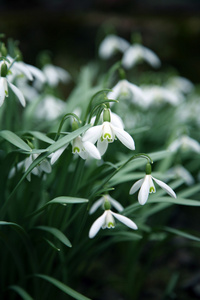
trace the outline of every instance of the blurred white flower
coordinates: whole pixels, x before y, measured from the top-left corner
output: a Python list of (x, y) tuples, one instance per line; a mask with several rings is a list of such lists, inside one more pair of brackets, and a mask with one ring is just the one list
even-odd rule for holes
[(170, 78), (169, 79), (165, 85), (165, 87), (171, 90), (172, 90), (184, 93), (186, 94), (192, 92), (193, 88), (194, 90), (194, 85), (191, 81), (186, 78), (178, 76), (174, 76)]
[[(10, 172), (8, 177), (11, 178), (15, 175), (16, 171), (22, 169), (24, 173), (25, 172), (26, 172), (30, 166), (38, 156), (40, 154), (32, 154), (24, 160), (20, 162), (15, 166), (17, 167), (13, 167)], [(41, 162), (34, 168), (32, 170), (26, 177), (28, 181), (31, 181), (31, 174), (33, 174), (37, 176), (41, 176), (42, 172), (49, 173), (52, 171), (51, 166), (48, 160), (46, 159), (45, 159)]]
[(135, 150), (135, 145), (133, 140), (131, 136), (125, 131), (121, 128), (113, 125), (109, 122), (105, 121), (102, 125), (98, 125), (88, 129), (84, 135), (82, 141), (84, 142), (88, 141), (94, 144), (95, 144), (97, 140), (97, 148), (102, 156), (106, 152), (108, 145), (108, 143), (113, 143), (116, 138), (117, 137), (127, 148), (131, 150)]
[(137, 104), (140, 104), (140, 102), (145, 102), (145, 96), (142, 90), (137, 86), (131, 83), (125, 79), (121, 80), (112, 88), (112, 91), (107, 94), (108, 99), (112, 99), (116, 100), (120, 98), (130, 98), (131, 101)]
[(49, 85), (53, 87), (57, 86), (60, 83), (58, 82), (67, 83), (71, 78), (71, 77), (69, 73), (67, 71), (60, 67), (52, 65), (53, 64), (47, 64), (43, 67), (42, 71), (43, 69), (44, 74)]
[(101, 43), (99, 47), (99, 56), (103, 59), (108, 59), (114, 54), (118, 51), (123, 52), (128, 48), (130, 44), (124, 39), (119, 37), (115, 35), (108, 35)]
[(191, 185), (195, 182), (193, 177), (189, 171), (181, 165), (177, 165), (175, 166), (170, 169), (169, 169), (167, 173), (171, 175), (171, 174), (175, 176), (183, 179), (187, 185)]
[(129, 192), (129, 194), (133, 194), (138, 190), (140, 189), (138, 196), (138, 200), (141, 205), (143, 205), (147, 202), (149, 194), (150, 193), (155, 193), (156, 191), (153, 181), (153, 180), (163, 189), (171, 196), (174, 198), (176, 198), (176, 194), (175, 193), (168, 185), (161, 181), (155, 178), (150, 174), (146, 174), (144, 178), (139, 180), (138, 181), (134, 183)]
[(106, 209), (102, 216), (99, 217), (92, 225), (89, 232), (89, 238), (94, 238), (95, 236), (102, 227), (102, 229), (109, 228), (109, 229), (115, 227), (115, 222), (114, 217), (127, 226), (132, 229), (137, 230), (138, 228), (136, 224), (131, 220), (128, 218), (124, 216), (113, 212), (109, 209), (107, 211)]
[(178, 138), (169, 145), (168, 148), (170, 151), (175, 152), (179, 149), (183, 150), (183, 151), (187, 150), (191, 150), (195, 152), (200, 153), (200, 146), (199, 142), (193, 139), (186, 135), (182, 135), (182, 136)]
[(160, 104), (166, 102), (171, 104), (172, 105), (176, 106), (181, 102), (182, 102), (184, 98), (183, 95), (176, 91), (172, 91), (166, 88), (166, 87), (151, 85), (149, 86), (143, 86), (141, 87), (144, 94), (145, 99), (144, 104), (147, 108), (153, 104)]
[(114, 199), (108, 194), (105, 195), (96, 201), (95, 202), (91, 207), (89, 211), (89, 214), (93, 214), (99, 207), (104, 207), (105, 201), (109, 201), (111, 205), (112, 206), (118, 211), (120, 212), (124, 210), (124, 208), (119, 202)]
[(51, 120), (55, 119), (61, 115), (66, 109), (66, 103), (60, 99), (55, 97), (55, 96), (48, 94), (44, 96), (44, 97), (38, 104), (36, 107), (35, 112), (35, 116), (37, 119), (44, 120)]
[(132, 45), (124, 52), (122, 60), (122, 65), (125, 69), (129, 69), (134, 66), (138, 63), (144, 61), (145, 61), (151, 65), (152, 67), (156, 68), (160, 67), (161, 63), (160, 60), (156, 54), (151, 50), (145, 47), (140, 44), (135, 44), (133, 45)]

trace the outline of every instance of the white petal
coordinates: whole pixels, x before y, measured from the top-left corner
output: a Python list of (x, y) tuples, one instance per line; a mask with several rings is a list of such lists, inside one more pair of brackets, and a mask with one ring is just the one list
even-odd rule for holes
[(104, 200), (104, 197), (101, 197), (99, 200), (95, 201), (95, 202), (91, 207), (89, 211), (89, 214), (93, 214), (104, 202), (105, 198)]
[(101, 156), (98, 150), (91, 142), (87, 141), (82, 143), (84, 144), (83, 145), (85, 149), (88, 153), (90, 155), (96, 159), (101, 159)]
[(58, 159), (64, 151), (68, 146), (68, 144), (64, 146), (53, 153), (48, 157), (52, 157), (51, 158), (50, 162), (52, 166)]
[(175, 193), (168, 185), (161, 181), (153, 177), (152, 177), (158, 185), (168, 193), (171, 197), (176, 198), (176, 194)]
[(200, 153), (200, 144), (195, 140), (189, 137), (188, 138), (188, 146), (193, 150), (198, 153)]
[(176, 140), (169, 145), (168, 149), (173, 152), (179, 150), (177, 149), (181, 146), (181, 142), (180, 139), (178, 139)]
[(119, 202), (114, 199), (109, 195), (106, 196), (113, 207), (120, 212), (124, 210), (124, 208)]
[(122, 66), (127, 69), (129, 69), (135, 65), (140, 57), (138, 49), (136, 46), (130, 46), (124, 53), (122, 60)]
[(138, 196), (138, 200), (141, 205), (143, 205), (147, 202), (149, 194), (149, 176), (152, 176), (150, 175), (146, 175), (143, 182), (140, 190)]
[(120, 117), (116, 114), (112, 112), (111, 112), (110, 116), (111, 114), (111, 124), (112, 124), (117, 127), (123, 129), (124, 129), (124, 124), (121, 118), (122, 117)]
[(105, 153), (108, 147), (108, 141), (106, 140), (100, 141), (102, 140), (98, 140), (97, 144), (97, 148), (101, 156), (103, 156)]
[(65, 70), (61, 68), (56, 66), (55, 69), (56, 67), (56, 71), (58, 75), (60, 80), (64, 83), (69, 81), (71, 78), (70, 74)]
[(6, 78), (4, 78), (0, 77), (0, 108), (4, 102), (6, 95), (5, 91), (7, 91), (6, 86), (7, 86), (7, 82)]
[[(117, 100), (119, 98), (122, 84), (121, 85), (121, 81), (119, 81), (112, 89), (112, 91), (107, 94), (107, 98), (110, 99)], [(112, 101), (111, 104), (112, 106)]]
[(113, 130), (118, 139), (129, 149), (131, 150), (135, 150), (135, 146), (134, 141), (132, 138), (127, 132), (120, 128), (118, 128), (112, 125)]
[(76, 153), (83, 159), (86, 160), (88, 157), (88, 153), (85, 151), (81, 151), (79, 152)]
[(98, 125), (88, 129), (83, 136), (82, 141), (83, 142), (84, 142), (88, 141), (93, 143), (94, 144), (101, 136), (102, 129), (103, 125)]
[(107, 211), (105, 211), (102, 216), (99, 217), (92, 225), (89, 232), (89, 238), (93, 238), (98, 232), (105, 222), (105, 218), (106, 218)]
[(45, 160), (41, 162), (39, 166), (41, 170), (47, 173), (51, 173), (52, 170), (51, 165), (49, 162), (50, 161)]
[(141, 88), (140, 88), (134, 84), (133, 84), (129, 82), (127, 82), (128, 84), (128, 89), (131, 91), (132, 95), (132, 101), (137, 104), (140, 104), (140, 101), (144, 102), (146, 101), (145, 96)]
[(16, 60), (11, 68), (12, 69), (14, 69), (18, 74), (19, 72), (24, 74), (28, 79), (28, 80), (32, 81), (33, 79), (31, 72), (30, 72), (25, 63), (21, 62), (17, 62)]
[(29, 70), (36, 78), (37, 79), (41, 82), (44, 83), (46, 80), (46, 78), (41, 70), (31, 65), (27, 64), (26, 65)]
[(161, 63), (161, 62), (158, 56), (151, 50), (145, 47), (143, 47), (144, 49), (144, 58), (151, 66), (156, 68), (160, 67)]
[(22, 93), (17, 87), (12, 84), (13, 83), (8, 82), (8, 84), (12, 90), (19, 100), (23, 107), (24, 106), (25, 108), (26, 104), (25, 99)]
[(144, 180), (144, 179), (145, 178), (141, 179), (134, 183), (131, 188), (129, 192), (130, 195), (134, 194), (141, 186)]
[(137, 225), (131, 220), (128, 218), (122, 215), (115, 213), (111, 211), (110, 211), (113, 216), (121, 222), (130, 228), (136, 230), (138, 229)]

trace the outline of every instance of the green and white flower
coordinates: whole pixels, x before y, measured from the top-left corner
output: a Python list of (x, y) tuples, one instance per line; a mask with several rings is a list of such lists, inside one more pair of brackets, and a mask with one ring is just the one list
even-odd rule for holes
[(200, 146), (199, 142), (194, 139), (193, 139), (186, 135), (183, 135), (181, 136), (170, 144), (168, 148), (170, 151), (175, 152), (180, 149), (184, 151), (192, 150), (193, 151), (197, 153), (200, 153)]
[(96, 220), (92, 225), (89, 232), (89, 238), (94, 238), (98, 232), (102, 227), (102, 229), (109, 228), (107, 229), (114, 228), (115, 226), (115, 222), (114, 218), (118, 219), (119, 221), (127, 226), (132, 229), (137, 230), (138, 228), (136, 224), (131, 220), (128, 218), (124, 216), (113, 212), (109, 209), (107, 209), (100, 217), (96, 219)]
[(106, 201), (109, 201), (112, 207), (113, 207), (118, 211), (120, 212), (124, 210), (124, 208), (118, 201), (113, 198), (108, 194), (105, 195), (96, 201), (95, 202), (91, 207), (89, 211), (89, 214), (93, 214), (99, 207), (102, 207), (103, 208)]

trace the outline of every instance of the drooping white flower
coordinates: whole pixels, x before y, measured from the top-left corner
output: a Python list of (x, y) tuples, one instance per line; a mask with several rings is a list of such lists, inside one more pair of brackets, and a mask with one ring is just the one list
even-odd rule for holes
[(47, 93), (41, 100), (36, 107), (35, 112), (35, 116), (37, 119), (44, 120), (53, 120), (60, 116), (66, 109), (66, 103), (60, 99), (55, 97), (55, 96), (48, 94)]
[[(38, 154), (32, 154), (24, 160), (20, 162), (15, 166), (17, 167), (13, 167), (10, 172), (8, 177), (11, 178), (15, 175), (16, 171), (21, 169), (25, 172), (26, 172), (35, 159), (38, 157)], [(46, 159), (45, 159), (41, 162), (34, 168), (32, 170), (26, 177), (28, 181), (31, 181), (31, 174), (33, 174), (37, 176), (41, 176), (42, 172), (49, 173), (52, 171), (51, 166), (48, 160)]]
[(105, 211), (92, 225), (89, 232), (89, 238), (94, 238), (95, 236), (102, 227), (102, 229), (109, 228), (114, 228), (115, 226), (115, 222), (114, 217), (127, 226), (132, 229), (137, 230), (138, 228), (136, 224), (131, 220), (128, 218), (124, 216), (113, 212), (109, 209), (107, 210), (105, 210)]
[(90, 156), (96, 159), (101, 159), (101, 156), (98, 149), (96, 148), (92, 142), (88, 141), (83, 141), (83, 139), (81, 136), (77, 136), (72, 142), (72, 152), (73, 154), (77, 153), (82, 159), (87, 159), (89, 155)]
[(113, 143), (116, 138), (117, 137), (127, 148), (131, 150), (135, 150), (135, 146), (134, 141), (130, 135), (125, 131), (121, 128), (117, 127), (113, 125), (110, 122), (106, 121), (101, 125), (98, 125), (88, 129), (84, 135), (82, 141), (85, 142), (87, 141), (92, 143), (95, 144), (97, 140), (97, 148), (102, 156), (106, 151), (108, 146), (108, 143)]
[(111, 205), (112, 206), (118, 211), (120, 212), (124, 210), (124, 208), (118, 201), (113, 198), (108, 194), (105, 195), (96, 201), (95, 202), (91, 207), (89, 211), (89, 214), (93, 214), (99, 207), (104, 207), (105, 201), (109, 201)]
[[(124, 125), (123, 121), (120, 116), (115, 113), (113, 113), (109, 108), (110, 114), (110, 123), (115, 126), (119, 128), (120, 128), (124, 129), (125, 125)], [(95, 117), (96, 119), (95, 115), (94, 118), (93, 116), (90, 123), (93, 125), (95, 121)], [(100, 121), (103, 122), (103, 112), (102, 112), (100, 117)]]
[(19, 100), (21, 104), (21, 105), (25, 107), (26, 104), (25, 99), (21, 91), (14, 85), (10, 82), (8, 80), (6, 77), (0, 77), (0, 108), (3, 105), (5, 98), (9, 96), (8, 86), (10, 88)]
[(156, 68), (160, 67), (161, 63), (160, 60), (156, 54), (151, 50), (145, 47), (140, 44), (136, 44), (132, 45), (124, 52), (122, 60), (122, 65), (125, 69), (129, 69), (134, 66), (138, 63), (142, 61), (145, 61), (153, 67)]
[(46, 64), (42, 69), (44, 73), (46, 78), (49, 85), (53, 87), (57, 86), (59, 82), (65, 83), (69, 81), (71, 78), (70, 74), (67, 71), (60, 67), (52, 65), (53, 64)]
[(193, 91), (194, 87), (194, 85), (191, 81), (186, 78), (179, 76), (174, 76), (170, 78), (169, 79), (165, 85), (165, 87), (171, 90), (178, 91), (187, 94)]
[(128, 48), (130, 44), (124, 39), (115, 35), (111, 35), (108, 35), (101, 43), (99, 47), (99, 56), (103, 59), (109, 59), (115, 52), (120, 51), (118, 52), (123, 52)]
[(200, 153), (200, 146), (199, 142), (193, 139), (186, 135), (183, 135), (177, 139), (170, 144), (168, 148), (170, 151), (175, 152), (179, 149), (183, 150), (183, 151), (187, 150), (191, 150), (195, 152)]
[(160, 86), (151, 85), (149, 86), (143, 86), (142, 89), (145, 99), (144, 106), (149, 107), (153, 104), (161, 104), (166, 102), (172, 104), (170, 105), (176, 106), (184, 100), (184, 98), (182, 94), (180, 92), (176, 91), (169, 90), (168, 88)]
[(178, 177), (183, 179), (187, 185), (191, 185), (195, 182), (193, 177), (189, 171), (181, 165), (177, 165), (175, 166), (170, 169), (169, 169), (167, 173), (172, 174)]
[(120, 98), (128, 98), (133, 102), (137, 104), (140, 104), (140, 102), (144, 102), (145, 100), (145, 96), (143, 92), (139, 87), (134, 84), (133, 84), (125, 79), (121, 80), (112, 88), (112, 91), (107, 94), (108, 99), (112, 99), (116, 100)]
[(174, 191), (165, 183), (155, 178), (151, 175), (151, 168), (150, 164), (147, 164), (146, 167), (146, 174), (144, 178), (139, 180), (138, 181), (134, 183), (129, 192), (129, 194), (133, 194), (137, 191), (139, 190), (138, 199), (139, 203), (142, 205), (143, 205), (147, 202), (149, 194), (150, 193), (155, 193), (156, 191), (156, 189), (154, 185), (153, 180), (163, 189), (168, 193), (171, 197), (176, 198), (176, 195)]

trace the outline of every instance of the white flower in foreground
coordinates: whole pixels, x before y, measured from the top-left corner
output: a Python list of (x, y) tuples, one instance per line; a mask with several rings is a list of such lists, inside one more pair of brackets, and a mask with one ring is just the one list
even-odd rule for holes
[(46, 78), (49, 85), (53, 87), (57, 86), (59, 82), (65, 83), (69, 81), (71, 78), (70, 74), (67, 71), (60, 67), (55, 66), (51, 64), (46, 64), (42, 69), (44, 73)]
[[(109, 108), (110, 114), (110, 123), (115, 126), (120, 128), (124, 129), (125, 125), (124, 125), (123, 121), (120, 116), (115, 113), (113, 113)], [(93, 116), (90, 123), (93, 125), (95, 121), (95, 117), (96, 119), (95, 115), (94, 118)], [(100, 117), (101, 122), (103, 123), (103, 111)]]
[(103, 59), (109, 59), (114, 53), (118, 51), (123, 52), (128, 48), (130, 44), (124, 39), (119, 37), (115, 35), (108, 35), (101, 43), (99, 47), (99, 56)]
[(179, 149), (184, 150), (193, 150), (195, 152), (200, 153), (200, 146), (199, 142), (193, 139), (186, 135), (183, 135), (177, 139), (170, 144), (168, 148), (170, 151), (175, 152)]
[(102, 229), (109, 228), (114, 228), (115, 226), (115, 222), (114, 217), (127, 226), (132, 229), (137, 230), (138, 228), (136, 224), (131, 220), (128, 218), (124, 216), (113, 212), (109, 209), (107, 209), (103, 214), (103, 215), (98, 218), (92, 225), (89, 232), (89, 238), (94, 238), (95, 236), (102, 227)]
[(21, 104), (21, 105), (25, 107), (26, 104), (25, 99), (22, 93), (16, 86), (9, 82), (7, 78), (5, 77), (0, 77), (0, 108), (3, 105), (5, 98), (9, 96), (8, 86), (10, 88), (19, 100)]
[(180, 165), (177, 165), (172, 168), (168, 170), (169, 175), (170, 174), (173, 174), (178, 177), (183, 179), (187, 185), (191, 185), (195, 182), (193, 177), (189, 171), (187, 169)]
[(160, 67), (161, 63), (161, 62), (158, 56), (151, 50), (139, 44), (135, 44), (131, 46), (124, 52), (124, 54), (122, 60), (122, 66), (127, 69), (129, 69), (137, 64), (138, 62), (145, 61), (153, 67), (156, 68)]
[(131, 83), (125, 79), (121, 80), (112, 88), (112, 91), (107, 94), (107, 98), (116, 100), (120, 98), (130, 98), (132, 102), (137, 103), (135, 104), (140, 104), (140, 102), (144, 102), (145, 100), (145, 96), (142, 90), (137, 86)]
[(124, 208), (119, 202), (114, 199), (108, 194), (105, 195), (96, 201), (95, 202), (91, 207), (89, 211), (89, 214), (93, 214), (99, 207), (102, 207), (103, 208), (106, 201), (109, 201), (111, 205), (112, 206), (118, 211), (120, 212), (124, 210)]
[[(24, 160), (18, 163), (17, 166), (12, 168), (10, 172), (8, 177), (11, 178), (15, 175), (17, 169), (18, 170), (23, 169), (24, 172), (26, 172), (35, 159), (38, 157), (38, 154), (32, 154)], [(49, 173), (52, 171), (51, 166), (48, 160), (45, 159), (41, 162), (34, 168), (32, 170), (26, 177), (28, 181), (31, 181), (31, 173), (37, 176), (41, 176), (42, 172)]]
[(108, 143), (113, 143), (116, 138), (117, 137), (127, 148), (131, 150), (135, 150), (135, 146), (134, 141), (130, 135), (125, 131), (121, 128), (117, 127), (113, 125), (110, 122), (106, 121), (101, 125), (98, 125), (88, 129), (84, 135), (82, 139), (83, 142), (90, 142), (94, 144), (95, 144), (97, 140), (97, 148), (102, 156), (106, 151), (108, 146)]
[(175, 193), (168, 185), (161, 181), (155, 178), (151, 175), (151, 165), (149, 164), (147, 164), (146, 169), (146, 174), (144, 178), (139, 180), (138, 181), (134, 183), (129, 192), (129, 194), (133, 194), (140, 189), (138, 196), (138, 200), (141, 205), (143, 205), (147, 202), (149, 194), (150, 193), (155, 193), (156, 191), (153, 181), (153, 180), (163, 189), (168, 193), (171, 197), (176, 198), (176, 194)]

